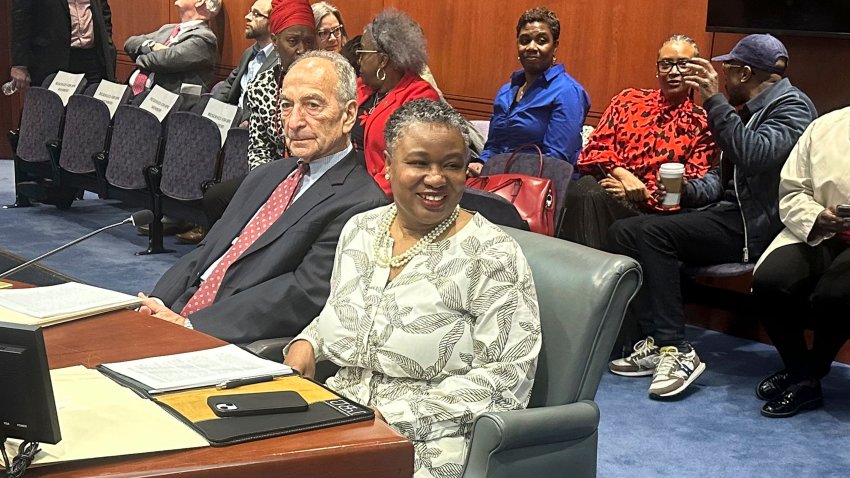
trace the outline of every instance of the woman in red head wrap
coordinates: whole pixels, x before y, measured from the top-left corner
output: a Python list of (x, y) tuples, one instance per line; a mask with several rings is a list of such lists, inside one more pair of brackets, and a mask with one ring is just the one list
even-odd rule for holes
[(282, 157), (285, 152), (282, 134), (278, 134), (275, 114), (278, 92), (284, 74), (295, 59), (306, 51), (314, 49), (316, 44), (315, 24), (311, 7), (307, 0), (274, 0), (269, 18), (269, 25), (275, 50), (280, 58), (277, 66), (259, 73), (247, 88), (244, 107), (251, 109), (249, 128), (249, 147), (248, 160), (251, 168)]
[(274, 0), (269, 18), (270, 31), (275, 48), (279, 56), (282, 71), (286, 71), (296, 57), (308, 50), (314, 49), (316, 41), (315, 34), (315, 24), (310, 4), (305, 0)]

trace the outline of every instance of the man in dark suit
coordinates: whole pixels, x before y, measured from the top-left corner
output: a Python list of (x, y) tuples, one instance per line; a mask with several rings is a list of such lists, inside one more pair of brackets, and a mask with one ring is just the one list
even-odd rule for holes
[(11, 79), (16, 88), (23, 89), (33, 84), (39, 87), (46, 77), (60, 70), (76, 73), (84, 73), (89, 83), (104, 79), (115, 81), (116, 52), (112, 39), (111, 10), (106, 0), (13, 0), (11, 26)]
[(269, 16), (271, 12), (271, 0), (257, 0), (245, 17), (246, 23), (245, 38), (255, 40), (255, 44), (249, 48), (245, 50), (238, 65), (223, 82), (213, 94), (214, 98), (230, 104), (241, 106), (243, 110), (242, 121), (247, 120), (250, 114), (250, 109), (245, 106), (243, 99), (249, 83), (260, 73), (274, 66), (278, 60), (278, 55), (272, 43), (269, 25)]
[(353, 150), (348, 136), (357, 116), (355, 74), (349, 63), (340, 55), (324, 51), (307, 52), (294, 63), (284, 79), (281, 92), (281, 120), (288, 147), (293, 157), (268, 163), (252, 171), (242, 184), (222, 217), (196, 249), (180, 259), (160, 280), (141, 308), (141, 312), (193, 328), (233, 343), (245, 343), (261, 339), (295, 335), (319, 313), (328, 297), (335, 250), (343, 225), (355, 214), (386, 204), (387, 199), (363, 166), (364, 162)]
[(175, 4), (180, 20), (180, 24), (166, 24), (156, 31), (151, 33), (129, 37), (125, 42), (124, 49), (139, 68), (131, 74), (128, 81), (135, 96), (146, 89), (158, 85), (172, 92), (179, 93), (182, 83), (201, 85), (204, 90), (210, 88), (216, 59), (217, 40), (208, 23), (221, 9), (221, 0), (176, 0)]

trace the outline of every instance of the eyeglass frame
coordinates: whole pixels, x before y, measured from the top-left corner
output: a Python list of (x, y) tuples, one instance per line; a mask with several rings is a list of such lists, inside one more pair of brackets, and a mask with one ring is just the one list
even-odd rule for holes
[[(681, 74), (690, 70), (690, 64), (692, 63), (690, 59), (682, 59), (674, 61), (672, 60), (664, 59), (656, 61), (656, 68), (658, 72), (664, 74), (668, 74), (673, 71), (673, 68), (676, 68)], [(669, 64), (666, 70), (662, 68), (662, 64)]]
[(370, 53), (380, 54), (383, 53), (377, 50), (361, 49), (360, 49), (355, 49), (355, 54), (359, 59), (363, 54)]
[[(343, 35), (344, 27), (343, 23), (335, 27), (328, 30), (317, 30), (316, 34), (317, 38), (323, 41), (327, 40), (332, 36), (341, 40)], [(322, 37), (326, 35), (325, 39)]]
[(263, 14), (255, 9), (251, 9), (247, 14), (251, 15), (253, 19), (263, 18), (265, 19), (269, 19), (269, 15), (267, 15)]

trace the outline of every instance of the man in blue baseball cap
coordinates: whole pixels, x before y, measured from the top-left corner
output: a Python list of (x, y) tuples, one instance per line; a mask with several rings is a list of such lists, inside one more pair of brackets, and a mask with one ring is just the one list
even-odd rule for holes
[(630, 320), (636, 320), (644, 337), (628, 357), (612, 361), (608, 367), (613, 373), (625, 376), (653, 376), (649, 391), (650, 398), (667, 398), (680, 394), (704, 371), (705, 365), (685, 337), (684, 317), (679, 278), (680, 263), (703, 265), (737, 262), (753, 263), (782, 228), (778, 213), (778, 190), (780, 171), (793, 146), (817, 113), (809, 98), (784, 76), (789, 56), (784, 44), (771, 35), (759, 34), (746, 36), (727, 54), (712, 59), (722, 65), (728, 99), (720, 92), (718, 73), (707, 59), (693, 58), (684, 77), (685, 83), (700, 94), (708, 116), (708, 125), (721, 152), (721, 163), (701, 178), (689, 181), (682, 188), (681, 204), (684, 212), (676, 215), (646, 215), (615, 221), (608, 233), (610, 248), (615, 252), (633, 257), (640, 262), (644, 273), (644, 285), (630, 307)]

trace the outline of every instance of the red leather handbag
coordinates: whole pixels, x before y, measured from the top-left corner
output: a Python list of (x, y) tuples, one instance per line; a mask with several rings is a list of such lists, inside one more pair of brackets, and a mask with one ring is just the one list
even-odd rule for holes
[[(551, 236), (555, 235), (554, 219), (555, 195), (551, 180), (543, 177), (543, 153), (537, 145), (532, 144), (520, 146), (512, 152), (506, 163), (502, 174), (496, 174), (474, 178), (469, 178), (466, 183), (466, 187), (472, 187), (497, 194), (512, 203), (520, 215), (528, 223), (530, 231)], [(531, 146), (536, 150), (539, 162), (539, 166), (537, 176), (509, 172), (520, 150)]]

